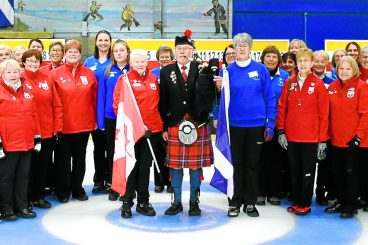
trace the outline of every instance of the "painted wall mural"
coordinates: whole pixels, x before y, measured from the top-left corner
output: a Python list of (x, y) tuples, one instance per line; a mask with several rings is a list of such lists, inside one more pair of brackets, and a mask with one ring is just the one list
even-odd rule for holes
[(184, 29), (190, 28), (195, 35), (195, 38), (227, 38), (229, 25), (229, 0), (208, 0), (204, 1), (192, 0), (181, 1), (165, 0), (54, 0), (15, 0), (16, 15), (15, 30), (38, 32), (71, 33), (96, 32), (102, 29), (106, 29), (112, 33), (122, 33), (135, 38), (170, 38), (182, 33)]

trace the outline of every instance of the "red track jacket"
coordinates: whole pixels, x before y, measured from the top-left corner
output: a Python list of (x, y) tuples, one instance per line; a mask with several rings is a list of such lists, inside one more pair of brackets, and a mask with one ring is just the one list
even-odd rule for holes
[(49, 72), (60, 98), (63, 110), (63, 134), (71, 134), (83, 132), (92, 131), (97, 128), (96, 119), (97, 88), (97, 82), (93, 72), (90, 69), (78, 64), (74, 77), (72, 73), (72, 65), (68, 64), (65, 64)]
[(36, 72), (25, 70), (22, 75), (26, 78), (25, 85), (31, 90), (35, 97), (36, 101), (38, 116), (41, 129), (41, 139), (52, 137), (56, 132), (62, 132), (62, 128), (63, 118), (61, 102), (54, 85), (48, 75), (38, 71)]
[(10, 152), (27, 151), (34, 148), (34, 138), (36, 135), (40, 135), (40, 127), (37, 112), (36, 103), (33, 95), (24, 83), (24, 78), (21, 77), (22, 85), (16, 92), (10, 87), (6, 85), (4, 81), (0, 78), (0, 135), (5, 152)]
[[(148, 129), (155, 133), (163, 130), (163, 125), (160, 114), (158, 109), (159, 99), (159, 86), (157, 76), (154, 75), (147, 69), (143, 78), (136, 71), (132, 69), (127, 73), (130, 83), (132, 89), (144, 123)], [(124, 84), (122, 79), (124, 75), (121, 75), (118, 79), (116, 86), (114, 90), (114, 102), (113, 107), (116, 114), (120, 96), (121, 86)]]
[(347, 143), (356, 135), (362, 139), (360, 147), (368, 147), (368, 140), (367, 136), (368, 132), (368, 85), (364, 82), (357, 78), (352, 78), (344, 84), (339, 80), (336, 80), (329, 86), (328, 90), (330, 105), (330, 127), (331, 141), (332, 145), (339, 147), (347, 147)]
[(322, 80), (312, 73), (307, 76), (305, 80), (301, 92), (297, 79), (297, 75), (290, 78), (285, 82), (278, 104), (277, 129), (285, 131), (286, 137), (288, 141), (296, 142), (315, 143), (328, 141), (328, 122), (329, 104), (327, 91)]

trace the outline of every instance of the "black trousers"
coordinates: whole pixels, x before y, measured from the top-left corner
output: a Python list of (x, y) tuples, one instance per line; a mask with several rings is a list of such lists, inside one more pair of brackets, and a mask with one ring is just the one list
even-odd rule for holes
[(52, 152), (54, 148), (55, 142), (55, 137), (50, 137), (52, 138), (41, 139), (41, 151), (37, 153), (38, 152), (32, 151), (31, 163), (29, 187), (29, 200), (37, 200), (44, 197), (44, 189), (45, 189), (48, 176), (48, 170), (50, 162), (49, 161), (52, 156)]
[(81, 132), (83, 133), (68, 134), (64, 134), (61, 139), (57, 142), (56, 146), (55, 155), (55, 168), (57, 176), (55, 186), (55, 191), (56, 195), (60, 198), (68, 198), (72, 192), (73, 196), (78, 196), (84, 193), (84, 189), (82, 187), (82, 183), (84, 178), (86, 166), (86, 150), (89, 136), (90, 132)]
[(292, 188), (293, 198), (293, 205), (296, 205), (300, 207), (305, 207), (310, 206), (312, 201), (315, 173), (317, 158), (317, 143), (308, 143), (292, 142), (288, 142), (288, 154), (290, 166)]
[(358, 204), (358, 195), (359, 191), (358, 186), (359, 181), (358, 178), (358, 168), (359, 154), (358, 150), (353, 151), (347, 148), (344, 148), (332, 146), (331, 152), (332, 158), (333, 169), (335, 178), (337, 200), (345, 207), (356, 208)]
[(265, 143), (263, 147), (262, 152), (260, 164), (259, 185), (259, 196), (267, 197), (278, 197), (282, 189), (282, 168), (283, 162), (287, 161), (287, 154), (285, 150), (279, 145), (276, 135), (271, 141)]
[[(155, 186), (166, 186), (170, 187), (171, 185), (169, 173), (169, 168), (166, 166), (164, 166), (166, 154), (166, 142), (162, 139), (161, 134), (162, 133), (156, 133), (151, 136), (154, 138), (156, 149), (154, 149), (157, 162), (160, 170), (160, 175), (158, 172), (155, 166), (154, 169), (154, 180)], [(161, 173), (161, 178), (160, 176)]]
[(24, 209), (28, 207), (27, 191), (28, 191), (29, 176), (31, 156), (31, 150), (27, 151), (17, 152), (5, 152), (6, 156), (2, 159), (0, 159), (0, 202), (1, 210), (6, 212), (10, 212)]
[(107, 168), (106, 183), (110, 184), (111, 186), (112, 181), (113, 161), (114, 154), (115, 148), (115, 139), (116, 123), (116, 119), (113, 119), (105, 118), (105, 132), (107, 151), (106, 157), (107, 163)]
[(317, 174), (316, 187), (316, 195), (319, 196), (324, 197), (326, 193), (333, 197), (335, 196), (335, 181), (333, 175), (332, 168), (331, 149), (331, 145), (329, 141), (327, 144), (326, 154), (326, 158), (322, 161), (318, 160)]
[[(145, 203), (149, 202), (149, 190), (150, 168), (152, 165), (152, 160), (153, 160), (147, 141), (147, 139), (143, 137), (136, 143), (134, 148), (135, 150), (136, 163), (132, 171), (128, 177), (127, 183), (126, 192), (123, 198), (124, 201), (132, 201), (135, 191), (137, 192), (137, 199), (138, 203)], [(151, 140), (152, 148), (156, 147), (154, 140)]]
[(93, 180), (96, 186), (97, 185), (104, 186), (106, 179), (108, 169), (107, 158), (107, 148), (106, 137), (105, 132), (99, 129), (97, 129), (91, 132), (94, 146), (93, 157), (94, 155), (94, 161), (95, 171), (94, 175)]
[(247, 205), (255, 205), (258, 195), (258, 179), (260, 164), (260, 159), (262, 148), (264, 141), (264, 127), (254, 127), (250, 128), (232, 127), (231, 125), (230, 129), (231, 149), (234, 168), (234, 194), (230, 203), (230, 205), (240, 207), (242, 204)]
[(359, 148), (358, 152), (359, 154), (358, 172), (359, 184), (359, 195), (361, 199), (366, 201), (367, 203), (368, 201), (368, 185), (367, 181), (368, 177), (368, 166), (367, 162), (368, 158), (368, 148)]

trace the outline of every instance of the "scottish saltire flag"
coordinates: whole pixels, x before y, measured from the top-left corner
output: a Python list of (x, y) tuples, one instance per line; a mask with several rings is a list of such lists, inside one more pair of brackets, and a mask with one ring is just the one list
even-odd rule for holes
[(223, 64), (223, 80), (219, 107), (218, 118), (218, 122), (216, 132), (216, 140), (214, 150), (215, 161), (214, 162), (215, 171), (210, 182), (210, 186), (211, 185), (225, 194), (232, 199), (233, 193), (233, 169), (230, 146), (229, 122), (228, 117), (228, 111), (230, 99), (230, 92), (228, 72)]
[(4, 27), (14, 25), (14, 0), (0, 0), (0, 27)]
[(116, 128), (115, 148), (113, 168), (112, 185), (112, 189), (123, 196), (125, 194), (128, 177), (134, 167), (136, 162), (134, 146), (137, 141), (144, 136), (146, 132), (146, 128), (144, 124), (131, 87), (127, 75), (123, 76), (123, 83), (120, 94), (117, 117)]

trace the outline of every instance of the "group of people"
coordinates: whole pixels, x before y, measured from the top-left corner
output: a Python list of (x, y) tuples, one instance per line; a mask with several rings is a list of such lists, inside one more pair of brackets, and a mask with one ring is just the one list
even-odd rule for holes
[[(199, 204), (200, 186), (203, 179), (203, 167), (210, 167), (214, 161), (211, 138), (210, 114), (216, 129), (218, 104), (224, 74), (229, 81), (230, 103), (228, 108), (230, 143), (234, 172), (234, 194), (229, 199), (228, 217), (238, 217), (241, 207), (249, 217), (259, 217), (256, 205), (280, 205), (280, 199), (288, 194), (291, 204), (287, 211), (299, 215), (307, 215), (311, 210), (316, 167), (318, 162), (316, 198), (318, 204), (327, 205), (329, 199), (337, 199), (325, 212), (338, 213), (344, 218), (354, 217), (359, 206), (368, 212), (368, 191), (363, 181), (367, 173), (364, 161), (367, 154), (368, 110), (367, 86), (368, 74), (368, 47), (360, 48), (356, 42), (349, 43), (345, 50), (339, 49), (334, 52), (331, 73), (325, 73), (330, 59), (325, 51), (311, 51), (302, 40), (291, 40), (289, 51), (281, 56), (276, 46), (268, 46), (262, 51), (261, 64), (251, 59), (252, 37), (246, 33), (236, 34), (231, 45), (225, 47), (223, 59), (226, 71), (218, 73), (193, 59), (195, 45), (189, 29), (175, 39), (175, 49), (165, 46), (160, 47), (156, 54), (160, 66), (149, 71), (146, 51), (139, 49), (131, 51), (127, 42), (118, 38), (113, 44), (110, 32), (102, 30), (96, 34), (94, 54), (82, 63), (82, 43), (73, 39), (63, 44), (57, 41), (49, 46), (50, 62), (42, 61), (43, 43), (37, 39), (31, 39), (28, 48), (17, 47), (13, 53), (4, 45), (0, 45), (0, 205), (2, 219), (9, 221), (19, 218), (34, 218), (36, 214), (32, 207), (51, 208), (51, 203), (45, 199), (45, 188), (53, 191), (60, 203), (67, 203), (71, 197), (80, 201), (87, 201), (88, 197), (82, 185), (86, 167), (86, 151), (89, 135), (93, 137), (95, 167), (93, 193), (107, 193), (110, 201), (122, 200), (121, 218), (132, 218), (133, 199), (137, 199), (136, 212), (152, 217), (157, 214), (149, 200), (149, 179), (153, 158), (147, 138), (151, 143), (158, 163), (155, 169), (155, 192), (160, 193), (166, 190), (173, 197), (165, 215), (174, 215), (183, 212), (182, 196), (183, 168), (189, 168), (190, 181), (189, 216), (201, 215)], [(112, 188), (113, 165), (118, 105), (123, 86), (129, 84), (148, 132), (134, 145), (136, 162), (127, 180), (126, 192), (122, 195)]]

